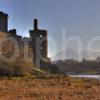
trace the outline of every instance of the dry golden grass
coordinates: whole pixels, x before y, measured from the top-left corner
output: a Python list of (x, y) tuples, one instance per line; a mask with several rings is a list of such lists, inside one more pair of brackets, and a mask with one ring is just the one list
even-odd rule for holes
[(65, 77), (61, 77), (45, 79), (34, 78), (30, 77), (31, 78), (14, 78), (8, 79), (6, 78), (0, 79), (0, 100), (100, 100), (100, 81), (95, 80), (83, 79), (73, 78)]

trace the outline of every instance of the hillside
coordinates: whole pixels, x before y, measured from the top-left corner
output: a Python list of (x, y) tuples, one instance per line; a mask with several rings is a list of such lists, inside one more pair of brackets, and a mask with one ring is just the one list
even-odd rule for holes
[(95, 61), (90, 61), (86, 60), (88, 61), (84, 60), (80, 62), (76, 60), (70, 59), (68, 60), (59, 60), (52, 63), (59, 68), (61, 72), (68, 74), (68, 73), (71, 74), (99, 74), (100, 76), (100, 63)]

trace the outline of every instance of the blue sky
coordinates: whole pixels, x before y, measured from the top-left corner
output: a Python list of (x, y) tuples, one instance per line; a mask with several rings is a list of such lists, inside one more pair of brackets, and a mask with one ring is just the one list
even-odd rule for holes
[[(54, 47), (52, 50), (52, 46), (49, 42), (49, 56), (50, 56), (57, 53), (61, 49), (62, 33), (62, 29), (65, 28), (66, 28), (67, 32), (67, 36), (66, 38), (73, 36), (77, 36), (81, 39), (82, 43), (83, 49), (85, 49), (87, 44), (89, 40), (95, 36), (100, 36), (100, 0), (0, 0), (0, 10), (5, 12), (9, 14), (9, 29), (11, 29), (16, 28), (19, 35), (28, 36), (29, 34), (29, 32), (27, 32), (33, 28), (33, 19), (38, 17), (40, 25), (39, 27), (43, 29), (48, 29), (49, 39), (51, 38), (55, 40), (57, 44), (57, 48), (55, 49)], [(73, 49), (78, 48), (73, 46), (75, 46), (73, 42), (72, 45), (69, 45), (68, 48), (72, 48)], [(97, 47), (99, 50), (99, 45), (97, 42), (95, 48)]]

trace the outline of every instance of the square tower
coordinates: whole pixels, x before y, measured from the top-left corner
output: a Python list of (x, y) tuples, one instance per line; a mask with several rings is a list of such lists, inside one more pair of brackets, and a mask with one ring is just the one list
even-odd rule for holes
[(48, 46), (47, 39), (48, 41), (47, 36), (47, 31), (46, 30), (42, 30), (38, 29), (38, 20), (36, 19), (34, 19), (34, 30), (31, 30), (30, 32), (30, 36), (32, 40), (32, 44), (33, 54), (33, 62), (36, 66), (36, 67), (40, 68), (42, 65), (41, 61), (42, 62), (45, 62), (46, 61), (48, 57), (47, 56), (48, 52), (48, 48), (47, 50)]
[(2, 12), (0, 12), (0, 32), (8, 32), (8, 15)]

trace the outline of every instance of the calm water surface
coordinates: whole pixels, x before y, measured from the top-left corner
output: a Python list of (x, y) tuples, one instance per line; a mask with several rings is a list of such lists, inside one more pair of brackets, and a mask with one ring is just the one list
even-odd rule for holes
[(87, 78), (99, 79), (100, 81), (100, 75), (68, 75), (74, 77)]

